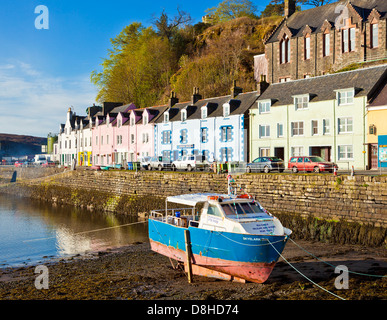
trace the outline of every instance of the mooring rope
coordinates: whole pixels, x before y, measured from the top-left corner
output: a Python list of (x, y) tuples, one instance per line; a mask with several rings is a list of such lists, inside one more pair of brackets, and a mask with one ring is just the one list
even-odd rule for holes
[[(75, 233), (72, 235), (80, 235), (92, 233), (109, 230), (123, 227), (135, 225), (144, 223), (149, 222), (146, 220), (144, 221), (136, 222), (117, 226), (104, 228), (86, 231)], [(22, 241), (25, 243), (28, 243), (42, 241), (56, 238), (56, 236), (53, 236), (51, 237), (37, 239), (29, 240)]]
[(326, 292), (342, 300), (347, 300), (343, 298), (330, 291), (319, 285), (302, 273), (289, 262), (275, 247), (269, 240), (267, 240), (272, 247), (283, 260), (298, 273), (314, 285)]
[(387, 276), (377, 275), (368, 274), (356, 272), (350, 271), (345, 269), (345, 270), (339, 268), (339, 267), (332, 264), (326, 261), (325, 261), (311, 253), (304, 248), (302, 247), (293, 240), (290, 238), (289, 237), (290, 241), (291, 241), (298, 247), (314, 258), (332, 267), (338, 270), (343, 271), (354, 274), (364, 276), (376, 277), (381, 278), (387, 278)]

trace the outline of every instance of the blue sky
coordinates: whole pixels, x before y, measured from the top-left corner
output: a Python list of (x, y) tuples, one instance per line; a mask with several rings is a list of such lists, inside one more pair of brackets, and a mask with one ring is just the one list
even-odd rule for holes
[[(45, 137), (49, 132), (57, 133), (60, 124), (65, 121), (67, 109), (72, 106), (77, 114), (84, 115), (86, 108), (95, 102), (96, 89), (90, 82), (90, 73), (94, 70), (101, 70), (100, 64), (110, 48), (110, 39), (119, 34), (124, 26), (136, 21), (150, 26), (153, 17), (159, 16), (163, 9), (172, 16), (178, 8), (189, 13), (195, 22), (199, 22), (207, 9), (218, 5), (222, 0), (197, 0), (193, 1), (173, 0), (166, 1), (144, 0), (140, 1), (122, 0), (1, 0), (0, 19), (0, 133), (8, 133), (40, 136)], [(45, 5), (49, 11), (49, 30), (39, 30), (35, 28), (35, 19), (40, 15), (35, 13), (35, 8), (40, 5)], [(260, 13), (271, 0), (253, 1)]]

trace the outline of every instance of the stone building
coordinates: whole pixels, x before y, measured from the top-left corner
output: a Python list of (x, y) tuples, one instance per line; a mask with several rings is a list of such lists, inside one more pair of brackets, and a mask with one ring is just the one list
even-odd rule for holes
[(268, 64), (267, 78), (270, 83), (283, 82), (328, 74), (341, 69), (351, 64), (364, 62), (385, 63), (387, 58), (386, 34), (387, 0), (344, 0), (307, 10), (296, 12), (295, 0), (285, 0), (285, 16), (281, 23), (265, 40), (265, 53)]

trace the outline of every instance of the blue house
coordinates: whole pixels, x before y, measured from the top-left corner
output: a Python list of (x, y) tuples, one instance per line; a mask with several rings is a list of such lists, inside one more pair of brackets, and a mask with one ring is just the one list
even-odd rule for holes
[(173, 161), (184, 155), (195, 154), (204, 155), (211, 162), (216, 160), (221, 162), (238, 161), (248, 161), (249, 157), (249, 111), (256, 101), (258, 97), (257, 92), (242, 93), (240, 88), (236, 88), (235, 82), (230, 95), (226, 96), (206, 99), (203, 100), (196, 87), (190, 102), (179, 103), (176, 97), (173, 93), (169, 103), (169, 107), (159, 119), (155, 126), (155, 155), (164, 157)]

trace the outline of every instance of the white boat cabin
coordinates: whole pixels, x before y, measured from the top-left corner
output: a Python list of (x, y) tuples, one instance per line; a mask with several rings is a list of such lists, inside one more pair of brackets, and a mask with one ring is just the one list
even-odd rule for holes
[[(237, 233), (241, 234), (264, 235), (283, 235), (287, 232), (278, 219), (267, 212), (258, 202), (246, 195), (240, 196), (233, 196), (218, 194), (203, 193), (199, 194), (192, 194), (167, 197), (165, 210), (152, 211), (151, 218), (155, 219), (184, 228), (190, 226), (208, 230)], [(168, 202), (178, 204), (187, 205), (193, 208), (185, 209), (168, 209)], [(196, 207), (200, 202), (203, 206), (200, 212)]]

